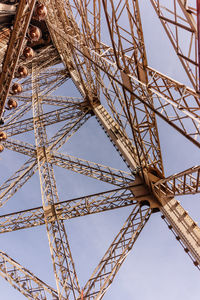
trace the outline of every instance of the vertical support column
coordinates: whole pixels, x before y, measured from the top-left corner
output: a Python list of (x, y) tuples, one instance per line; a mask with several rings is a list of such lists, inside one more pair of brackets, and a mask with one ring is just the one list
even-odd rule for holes
[(49, 243), (58, 292), (59, 299), (69, 299), (69, 295), (76, 299), (76, 295), (80, 295), (80, 289), (69, 245), (63, 221), (57, 219), (56, 211), (54, 205), (55, 203), (59, 202), (53, 168), (50, 162), (49, 152), (47, 151), (48, 141), (45, 126), (39, 116), (43, 114), (42, 105), (38, 96), (38, 90), (37, 81), (35, 79), (34, 69), (32, 75), (32, 102), (34, 122), (34, 129), (37, 152), (37, 157), (40, 180), (42, 199), (45, 221)]

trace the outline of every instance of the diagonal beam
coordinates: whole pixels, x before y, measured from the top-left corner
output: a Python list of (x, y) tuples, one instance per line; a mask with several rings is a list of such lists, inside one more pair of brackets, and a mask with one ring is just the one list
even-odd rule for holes
[[(21, 118), (28, 112), (31, 110), (31, 104), (29, 103), (23, 103), (23, 104), (17, 107), (17, 109), (16, 109), (7, 115), (4, 119), (4, 123), (7, 124), (15, 122)], [(1, 128), (3, 129), (2, 125)], [(14, 97), (13, 99), (15, 100)]]
[(89, 299), (101, 299), (106, 292), (113, 281), (122, 264), (132, 248), (143, 228), (146, 224), (151, 214), (151, 209), (142, 207), (138, 204), (136, 204), (133, 210), (123, 226), (109, 248), (108, 249), (98, 265), (90, 278), (86, 284), (83, 291), (84, 298)]
[[(44, 124), (46, 126), (50, 125), (67, 120), (76, 119), (76, 118), (81, 116), (82, 115), (82, 111), (80, 110), (80, 106), (77, 106), (73, 104), (68, 104), (68, 106), (41, 115), (40, 118)], [(33, 130), (33, 122), (36, 121), (34, 118), (29, 118), (24, 120), (9, 124), (8, 125), (4, 125), (3, 130), (8, 134), (6, 135), (11, 136), (23, 133), (29, 131)]]
[(3, 112), (5, 104), (9, 91), (9, 90), (14, 74), (22, 48), (24, 43), (25, 37), (30, 21), (36, 1), (37, 0), (20, 0), (17, 9), (17, 13), (16, 11), (14, 26), (10, 38), (4, 62), (0, 79), (0, 117), (2, 117)]
[(175, 174), (164, 179), (159, 180), (159, 181), (154, 184), (153, 183), (153, 188), (158, 197), (165, 197), (169, 198), (174, 196), (185, 195), (200, 193), (200, 166), (195, 166), (177, 174)]
[(184, 245), (185, 251), (185, 252), (189, 254), (193, 261), (196, 266), (200, 266), (200, 229), (197, 224), (188, 214), (188, 212), (180, 205), (178, 201), (173, 198), (174, 199), (170, 199), (167, 203), (167, 200), (165, 203), (160, 209), (163, 215), (163, 218), (167, 218), (166, 219), (169, 224), (169, 229), (173, 230), (177, 236), (177, 240), (182, 241), (180, 242)]
[[(150, 85), (143, 82), (138, 79), (132, 70), (128, 73), (116, 68), (116, 66), (112, 58), (114, 54), (112, 48), (101, 43), (101, 54), (91, 49), (82, 42), (82, 43), (73, 36), (63, 35), (63, 31), (52, 26), (52, 30), (64, 40), (62, 41), (69, 43), (79, 55), (84, 55), (88, 60), (93, 62), (94, 66), (102, 70), (109, 80), (113, 81), (123, 88), (133, 96), (133, 99), (137, 99), (139, 101), (132, 101), (131, 96), (128, 103), (129, 109), (134, 110), (133, 104), (140, 107), (141, 102), (147, 108), (151, 110), (188, 139), (196, 145), (200, 147), (200, 122), (198, 117), (199, 115), (199, 103), (197, 94), (191, 101), (192, 108), (188, 104), (183, 104), (187, 107), (185, 108), (178, 104), (182, 101), (182, 98), (176, 99), (175, 103), (174, 101), (164, 96), (166, 95), (159, 92)], [(154, 100), (158, 104), (154, 107), (150, 100), (149, 92), (151, 92)], [(173, 89), (177, 88), (177, 84), (181, 91), (183, 89), (183, 85), (177, 83), (176, 87), (172, 87), (171, 94), (173, 94)], [(197, 104), (193, 111), (193, 103)], [(171, 88), (169, 84), (166, 88)], [(173, 115), (170, 114), (172, 109)], [(163, 90), (161, 86), (159, 90)], [(132, 58), (126, 57), (130, 60)], [(128, 105), (125, 102), (124, 105)], [(134, 61), (132, 61), (133, 65)]]
[[(53, 95), (53, 96), (49, 95), (41, 95), (40, 97), (42, 101), (43, 104), (53, 105), (58, 106), (62, 106), (62, 107), (69, 104), (81, 104), (79, 103), (83, 102), (83, 98), (78, 97), (74, 97), (58, 96)], [(23, 95), (15, 96), (14, 98), (19, 101), (26, 102), (24, 103), (31, 102), (31, 93), (30, 95), (22, 96)]]
[[(65, 42), (71, 53), (72, 60), (76, 55), (77, 61), (79, 57), (84, 58), (84, 62), (89, 64), (92, 63), (92, 67), (90, 71), (95, 76), (98, 70), (99, 73), (102, 69), (105, 73), (106, 67), (99, 68), (99, 63), (104, 57), (104, 53), (109, 52), (107, 56), (105, 54), (106, 60), (111, 61), (111, 66), (108, 67), (109, 71), (114, 73), (113, 78), (115, 78), (116, 69), (113, 72), (113, 67), (127, 72), (129, 68), (134, 69), (134, 75), (136, 73), (135, 68), (143, 78), (145, 77), (144, 70), (138, 62), (146, 64), (146, 59), (143, 39), (142, 34), (138, 3), (129, 1), (127, 1), (124, 5), (122, 1), (118, 1), (116, 10), (113, 8), (112, 16), (108, 16), (106, 7), (108, 0), (104, 1), (105, 13), (107, 17), (107, 23), (111, 25), (112, 29), (108, 33), (115, 35), (116, 42), (112, 36), (112, 47), (108, 46), (104, 52), (101, 41), (98, 42), (98, 47), (94, 47), (95, 41), (93, 37), (95, 30), (90, 23), (89, 27), (85, 21), (87, 18), (87, 10), (89, 9), (91, 14), (92, 12), (96, 18), (96, 10), (94, 11), (91, 5), (91, 1), (88, 1), (84, 6), (81, 2), (74, 1), (74, 8), (76, 9), (74, 16), (70, 14), (70, 10), (67, 5), (64, 8), (70, 16), (71, 23), (65, 29), (63, 25), (63, 34), (50, 21), (49, 27), (52, 34), (55, 38), (59, 49), (61, 40)], [(124, 111), (125, 117), (125, 123), (130, 125), (127, 131), (132, 131), (132, 138), (137, 145), (136, 149), (139, 160), (142, 155), (144, 160), (139, 164), (145, 166), (146, 162), (143, 157), (148, 157), (148, 163), (159, 168), (163, 173), (161, 154), (158, 147), (159, 142), (154, 114), (151, 110), (148, 112), (150, 117), (146, 121), (142, 119), (140, 126), (135, 126), (132, 119), (134, 115), (134, 122), (138, 124), (135, 111), (130, 111), (128, 103), (123, 102), (121, 106)], [(77, 40), (82, 41), (86, 47), (81, 53), (74, 48), (74, 42), (64, 41), (64, 30), (70, 38), (77, 36)], [(102, 87), (104, 95), (106, 89), (104, 86), (103, 81), (107, 82), (107, 80), (112, 81), (110, 77), (106, 78), (102, 72), (102, 77), (98, 77), (99, 83)], [(124, 28), (124, 23), (121, 18), (125, 13), (129, 21), (130, 31), (126, 28)], [(82, 21), (80, 26), (77, 25), (73, 19), (78, 15)], [(111, 92), (115, 93), (120, 88), (116, 86), (116, 82), (111, 82), (114, 91)], [(130, 60), (124, 59), (126, 53), (130, 53), (133, 63)], [(91, 40), (85, 39), (84, 33), (91, 35)], [(117, 94), (119, 95), (124, 93), (127, 99), (127, 93), (124, 89)], [(146, 108), (143, 108), (143, 118), (146, 119)], [(100, 7), (97, 7), (98, 17), (101, 13)], [(94, 56), (92, 52), (96, 48), (95, 52), (99, 55)], [(136, 55), (137, 50), (140, 46), (140, 50), (138, 55)], [(138, 108), (138, 114), (142, 112), (141, 108)], [(114, 6), (113, 1), (108, 1), (112, 2), (109, 7)], [(136, 20), (132, 11), (136, 12)], [(111, 55), (109, 49), (114, 48)], [(89, 100), (93, 102), (95, 95)], [(54, 7), (52, 0), (50, 6)], [(52, 15), (55, 10), (51, 8)], [(60, 24), (59, 28), (62, 28), (62, 24)], [(76, 69), (78, 73), (78, 65)], [(133, 106), (134, 110), (137, 106)], [(67, 67), (69, 63), (66, 62)], [(112, 105), (110, 102), (108, 105)], [(119, 75), (121, 78), (121, 73)]]
[[(144, 68), (147, 64), (147, 59), (144, 41), (141, 21), (138, 0), (134, 1), (127, 1), (124, 3), (120, 0), (116, 1), (110, 0), (102, 0), (103, 4), (104, 12), (112, 46), (115, 56), (116, 61), (118, 68), (123, 69), (127, 63), (125, 56), (128, 54), (134, 58), (135, 62), (135, 67), (137, 70), (138, 76), (140, 79), (140, 76), (146, 81)], [(128, 25), (123, 21), (125, 16), (127, 17)]]
[(82, 112), (82, 115), (77, 115), (76, 118), (73, 118), (71, 119), (59, 130), (58, 131), (49, 141), (48, 148), (48, 150), (55, 149), (53, 150), (57, 150), (62, 147), (62, 145), (66, 143), (71, 137), (72, 136), (84, 125), (91, 116), (92, 115), (88, 114), (89, 110), (87, 108), (85, 112)]
[(31, 157), (35, 157), (35, 159), (37, 154), (36, 151), (36, 147), (31, 144), (17, 140), (16, 140), (9, 138), (2, 142), (2, 144), (3, 146), (8, 149), (22, 154), (27, 155)]
[[(113, 63), (116, 63), (118, 69), (121, 70), (121, 81), (124, 83), (129, 83), (124, 75), (133, 71), (141, 82), (147, 83), (148, 79), (148, 74), (146, 69), (147, 63), (147, 59), (144, 41), (138, 1), (126, 1), (124, 4), (121, 0), (117, 1), (109, 0), (111, 1), (104, 0), (103, 5), (113, 51)], [(137, 155), (141, 166), (153, 166), (158, 168), (163, 173), (163, 166), (158, 133), (157, 125), (154, 112), (140, 103), (140, 106), (136, 105), (136, 102), (132, 96), (128, 93), (126, 89), (122, 88), (122, 92), (117, 95), (119, 103), (126, 119), (129, 123), (129, 127), (132, 132), (132, 138), (136, 147)], [(113, 90), (117, 91), (117, 84), (110, 80)], [(151, 96), (151, 92), (149, 92), (149, 101), (153, 107), (153, 99)], [(124, 24), (123, 19), (126, 15), (129, 24)], [(132, 59), (126, 59), (128, 54)]]
[(53, 164), (61, 167), (87, 176), (96, 179), (116, 185), (123, 186), (128, 184), (132, 182), (134, 179), (131, 174), (124, 171), (119, 170), (109, 167), (96, 163), (87, 161), (73, 156), (52, 151), (50, 155), (51, 155), (51, 161)]
[[(60, 86), (70, 78), (69, 73), (63, 67), (61, 68), (50, 67), (46, 69), (41, 71), (39, 66), (38, 64), (37, 68), (39, 75), (37, 79), (37, 82), (40, 87), (40, 95), (48, 94), (46, 93), (50, 91), (52, 91), (51, 92)], [(23, 92), (28, 92), (32, 90), (31, 76), (26, 77), (28, 78), (23, 79), (19, 79), (20, 84), (21, 83), (23, 90)]]
[[(41, 97), (48, 97), (47, 101), (46, 102), (44, 98), (44, 103), (48, 104), (50, 103), (53, 105), (59, 105), (60, 102), (64, 104), (60, 106), (66, 106), (64, 105), (71, 103), (71, 104), (74, 102), (67, 101), (60, 99), (56, 99), (53, 101), (52, 97), (48, 95), (53, 92), (55, 89), (59, 87), (63, 80), (62, 81), (63, 74), (65, 77), (65, 73), (63, 69), (57, 69), (53, 68), (49, 70), (45, 70), (45, 77), (43, 73), (42, 72), (40, 86), (41, 84)], [(29, 111), (30, 111), (32, 107), (31, 104), (31, 95), (19, 96), (13, 96), (12, 94), (12, 99), (16, 100), (17, 101), (21, 101), (25, 102), (21, 104), (18, 108), (13, 111), (12, 111), (6, 116), (4, 120), (5, 124), (13, 123), (17, 121), (22, 117)], [(23, 81), (24, 86), (30, 85), (30, 90), (31, 88), (31, 84), (29, 83), (30, 79)], [(79, 103), (73, 103), (76, 104), (80, 104), (80, 100)], [(3, 126), (0, 127), (1, 128), (3, 129)]]
[(32, 101), (34, 125), (35, 141), (37, 149), (37, 161), (39, 173), (43, 208), (44, 210), (44, 215), (49, 244), (54, 271), (58, 294), (60, 299), (65, 298), (69, 299), (70, 296), (76, 299), (76, 294), (80, 294), (80, 289), (68, 240), (63, 221), (58, 219), (55, 213), (52, 219), (49, 215), (48, 212), (55, 203), (59, 202), (55, 178), (53, 168), (49, 158), (49, 154), (46, 148), (48, 141), (45, 127), (43, 119), (39, 116), (43, 114), (43, 109), (39, 97), (39, 88), (35, 79), (37, 74), (33, 67), (32, 72), (32, 82), (33, 88)]
[[(173, 1), (173, 4), (165, 1), (155, 0), (150, 0), (151, 3), (171, 43), (192, 85), (193, 85), (194, 89), (199, 90), (198, 73), (198, 39), (197, 34), (196, 11), (196, 1), (192, 1), (195, 3), (190, 3), (190, 8), (188, 1), (181, 0), (177, 0)], [(184, 34), (184, 39), (181, 38)]]
[(127, 135), (125, 131), (121, 129), (117, 122), (116, 123), (103, 105), (100, 105), (95, 107), (94, 106), (93, 110), (98, 121), (103, 128), (106, 132), (110, 139), (117, 149), (118, 149), (129, 167), (133, 170), (140, 166), (140, 162), (137, 156), (137, 152), (135, 147), (132, 144)]
[[(36, 154), (36, 149), (33, 145), (21, 141), (13, 140), (9, 138), (2, 143), (6, 148), (23, 154), (33, 157), (27, 161), (23, 166), (0, 187), (0, 200), (2, 205), (8, 201), (15, 193), (19, 188), (23, 186), (32, 175), (36, 172), (38, 168), (35, 160)], [(51, 149), (59, 149), (81, 126), (86, 122), (89, 117), (90, 116), (82, 112), (82, 116), (78, 120), (75, 118), (75, 122), (70, 125), (72, 126), (66, 125), (51, 139), (52, 145), (50, 144)]]
[[(49, 209), (48, 213), (49, 217), (53, 218), (53, 214), (56, 214), (58, 219), (63, 220), (67, 220), (73, 218), (84, 216), (92, 214), (125, 207), (136, 204), (137, 198), (133, 196), (132, 192), (127, 188), (117, 189), (101, 193), (86, 196), (56, 203)], [(25, 229), (46, 224), (45, 223), (43, 206), (8, 214), (0, 216), (0, 233), (10, 232), (18, 230)]]
[[(58, 150), (85, 122), (90, 118), (90, 116), (87, 111), (83, 112), (81, 116), (76, 116), (76, 115), (71, 119), (59, 130), (57, 132), (49, 141), (48, 148), (48, 150), (55, 149), (53, 150)], [(1, 142), (4, 146), (4, 147), (10, 150), (23, 154), (33, 157), (36, 157), (37, 153), (36, 151), (36, 147), (29, 143), (16, 140), (9, 138), (4, 141)]]
[(7, 281), (16, 289), (29, 299), (49, 299), (50, 296), (51, 298), (52, 299), (58, 299), (58, 295), (56, 291), (37, 277), (32, 273), (10, 257), (5, 253), (1, 251), (0, 254), (0, 276), (2, 276)]
[(24, 165), (7, 180), (0, 186), (0, 206), (2, 206), (21, 188), (36, 171), (37, 169), (37, 162), (35, 158), (31, 158), (27, 160)]

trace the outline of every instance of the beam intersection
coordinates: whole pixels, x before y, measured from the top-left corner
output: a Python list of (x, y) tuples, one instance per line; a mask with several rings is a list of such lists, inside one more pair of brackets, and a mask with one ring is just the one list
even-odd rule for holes
[[(41, 0), (39, 4), (34, 0), (19, 0), (13, 23), (0, 26), (0, 62), (2, 66), (0, 77), (0, 126), (1, 136), (0, 147), (28, 156), (23, 165), (0, 186), (0, 206), (2, 206), (38, 171), (40, 182), (42, 205), (28, 209), (0, 215), (0, 233), (6, 233), (45, 225), (50, 249), (57, 290), (52, 288), (1, 250), (0, 255), (0, 275), (25, 296), (30, 299), (102, 299), (106, 293), (149, 219), (155, 212), (161, 212), (161, 216), (193, 262), (200, 271), (200, 227), (174, 197), (200, 193), (200, 166), (196, 165), (183, 171), (169, 176), (165, 176), (159, 136), (158, 118), (162, 120), (198, 148), (200, 147), (200, 116), (199, 87), (200, 33), (196, 19), (199, 23), (200, 10), (199, 3), (196, 7), (183, 0), (174, 0), (172, 4), (162, 0), (149, 0), (153, 7), (184, 69), (192, 87), (187, 86), (149, 66), (141, 19), (139, 0), (90, 0), (86, 1), (66, 0)], [(128, 218), (89, 278), (81, 290), (66, 230), (67, 220), (118, 209), (129, 206), (132, 211)], [(127, 172), (67, 154), (60, 150), (93, 115), (129, 169)], [(113, 189), (76, 198), (60, 201), (54, 171), (56, 166), (114, 185)], [(77, 97), (58, 96), (59, 89), (70, 79), (81, 95)], [(37, 41), (31, 40), (29, 32), (31, 27), (37, 25), (43, 36)], [(48, 7), (45, 19), (37, 19), (37, 5)], [(34, 53), (32, 59), (26, 59), (23, 51), (26, 46), (32, 46)], [(28, 69), (28, 76), (20, 78), (17, 69), (22, 65)], [(23, 93), (15, 94), (12, 83), (20, 84)], [(47, 127), (57, 130), (51, 138), (47, 137)], [(29, 142), (29, 134), (34, 133), (35, 145)], [(8, 104), (10, 100), (18, 101), (15, 109)], [(45, 41), (43, 33), (44, 29), (49, 38)], [(23, 142), (14, 138), (19, 135)], [(185, 35), (184, 46), (181, 37)]]

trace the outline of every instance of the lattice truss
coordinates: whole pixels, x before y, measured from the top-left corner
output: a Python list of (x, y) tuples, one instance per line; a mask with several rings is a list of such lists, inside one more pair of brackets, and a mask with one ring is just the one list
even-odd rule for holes
[[(46, 228), (57, 289), (51, 287), (5, 253), (0, 251), (0, 275), (25, 296), (30, 299), (101, 299), (105, 294), (146, 223), (153, 213), (161, 212), (162, 216), (196, 266), (200, 269), (200, 229), (180, 204), (174, 197), (200, 193), (200, 166), (195, 166), (165, 178), (157, 124), (157, 116), (198, 148), (200, 144), (200, 120), (197, 12), (196, 6), (184, 0), (164, 1), (149, 0), (159, 18), (176, 53), (182, 64), (190, 83), (191, 88), (159, 72), (148, 65), (138, 0), (92, 0), (84, 1), (51, 0), (41, 1), (47, 8), (47, 15), (45, 21), (51, 40), (35, 48), (35, 55), (27, 60), (21, 55), (30, 40), (27, 35), (35, 8), (36, 0), (22, 0), (16, 5), (17, 9), (9, 27), (3, 23), (1, 30), (0, 58), (2, 69), (0, 80), (0, 111), (2, 118), (1, 132), (6, 133), (7, 138), (2, 138), (1, 143), (5, 153), (8, 149), (26, 156), (26, 161), (16, 172), (0, 185), (0, 196), (1, 206), (7, 203), (37, 171), (40, 181), (42, 205), (38, 207), (0, 215), (0, 234), (44, 225)], [(126, 207), (131, 206), (131, 213), (107, 250), (84, 287), (80, 287), (65, 227), (64, 221), (69, 219)], [(126, 172), (70, 155), (62, 152), (62, 146), (91, 118), (95, 117), (130, 170)], [(59, 200), (54, 171), (55, 166), (81, 174), (113, 185), (110, 190), (65, 201)], [(69, 79), (80, 92), (80, 97), (58, 96), (55, 91)], [(28, 77), (20, 79), (16, 74), (17, 69), (21, 64), (28, 69)], [(8, 110), (8, 99), (18, 101), (17, 109)], [(52, 125), (56, 126), (56, 131), (50, 138), (46, 131)], [(12, 87), (14, 83), (21, 86), (22, 92), (16, 95)], [(34, 135), (34, 143), (30, 136), (31, 131)]]

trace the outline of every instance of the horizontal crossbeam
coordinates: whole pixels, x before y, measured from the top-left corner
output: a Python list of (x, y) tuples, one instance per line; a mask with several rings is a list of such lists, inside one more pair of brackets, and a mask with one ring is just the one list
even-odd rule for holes
[[(49, 206), (49, 209), (45, 210), (45, 215), (49, 217), (53, 220), (56, 214), (58, 219), (65, 220), (78, 217), (85, 216), (91, 214), (98, 213), (106, 211), (124, 207), (136, 204), (136, 199), (127, 187), (122, 189), (117, 189), (102, 193), (95, 194), (69, 200), (64, 201), (57, 203), (53, 206)], [(45, 224), (44, 213), (43, 207), (42, 206), (34, 208), (0, 216), (0, 233), (9, 232), (33, 227), (43, 225)]]
[[(45, 215), (49, 217), (53, 220), (56, 214), (58, 219), (62, 220), (66, 220), (79, 217), (102, 212), (119, 208), (125, 207), (131, 205), (136, 204), (136, 201), (132, 193), (127, 187), (127, 189), (123, 188), (124, 189), (120, 189), (112, 190), (107, 192), (90, 195), (79, 198), (64, 201), (57, 203), (45, 211)], [(32, 227), (43, 225), (45, 224), (44, 215), (44, 211), (42, 206), (38, 207), (13, 213), (0, 216), (0, 233), (9, 232)]]
[(175, 196), (193, 194), (200, 193), (200, 166), (195, 166), (177, 174), (168, 177), (164, 179), (160, 180), (153, 185), (154, 190), (158, 195), (160, 197), (171, 197)]
[(123, 186), (131, 183), (134, 179), (134, 178), (131, 173), (119, 170), (106, 166), (96, 163), (77, 158), (73, 156), (52, 151), (50, 155), (51, 155), (51, 161), (53, 164), (61, 167), (78, 173), (81, 174), (112, 184), (120, 186)]
[[(62, 107), (69, 104), (81, 104), (79, 103), (83, 102), (83, 98), (73, 97), (58, 96), (52, 95), (54, 96), (47, 95), (44, 95), (40, 96), (40, 99), (43, 104), (54, 105), (58, 106), (62, 106)], [(21, 95), (19, 96), (12, 97), (13, 99), (27, 103), (28, 102), (32, 103), (31, 102), (31, 93), (30, 95), (22, 96)]]
[[(65, 121), (70, 119), (70, 120), (82, 115), (82, 110), (81, 112), (80, 106), (73, 104), (69, 104), (63, 108), (52, 111), (48, 113), (45, 113), (40, 116), (40, 121), (42, 121), (45, 127), (46, 126), (51, 125), (60, 122)], [(29, 118), (15, 123), (11, 123), (2, 127), (2, 130), (6, 132), (7, 136), (11, 136), (23, 133), (29, 131), (33, 130), (33, 123), (34, 119), (33, 118)]]

